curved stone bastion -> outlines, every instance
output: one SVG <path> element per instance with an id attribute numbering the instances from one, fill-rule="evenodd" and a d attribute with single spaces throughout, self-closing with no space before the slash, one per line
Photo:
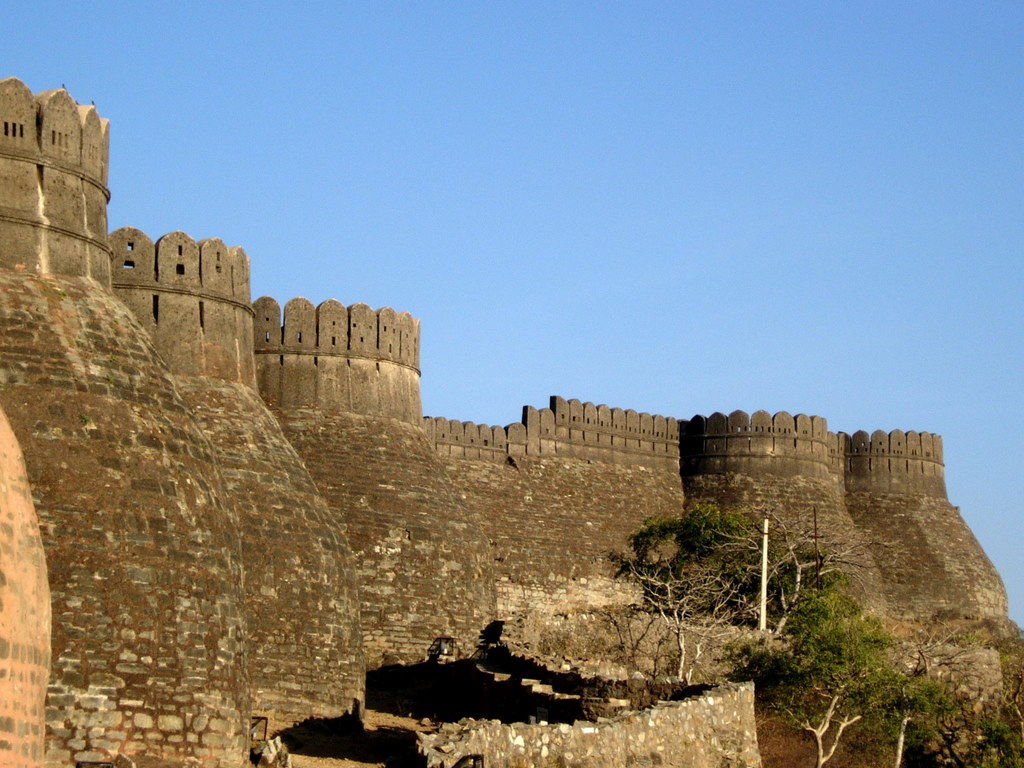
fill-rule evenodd
<path id="1" fill-rule="evenodd" d="M 0 682 L 0 722 L 4 723 L 0 737 L 0 765 L 16 768 L 39 768 L 43 765 L 45 723 L 44 710 L 50 663 L 51 610 L 45 558 L 23 458 L 17 441 L 4 414 L 0 409 Z"/>
<path id="2" fill-rule="evenodd" d="M 168 233 L 155 242 L 139 229 L 124 227 L 110 234 L 114 292 L 131 308 L 167 364 L 179 393 L 192 409 L 221 467 L 231 509 L 236 516 L 244 575 L 244 614 L 248 641 L 247 663 L 255 713 L 274 711 L 297 720 L 313 717 L 334 717 L 362 710 L 365 674 L 354 563 L 343 531 L 332 524 L 329 509 L 279 424 L 256 392 L 252 311 L 249 302 L 249 259 L 243 250 L 214 237 L 197 242 L 183 232 Z"/>
<path id="3" fill-rule="evenodd" d="M 454 482 L 421 428 L 418 361 L 419 322 L 388 308 L 375 311 L 360 303 L 347 307 L 331 299 L 314 308 L 305 298 L 288 301 L 281 316 L 278 303 L 265 297 L 254 302 L 257 377 L 262 395 L 279 417 L 285 433 L 298 452 L 331 509 L 336 531 L 346 534 L 358 567 L 364 644 L 369 668 L 388 661 L 418 661 L 424 658 L 434 638 L 445 636 L 456 638 L 458 654 L 470 654 L 483 627 L 494 618 L 493 576 L 490 572 L 488 545 L 477 514 L 462 501 Z"/>

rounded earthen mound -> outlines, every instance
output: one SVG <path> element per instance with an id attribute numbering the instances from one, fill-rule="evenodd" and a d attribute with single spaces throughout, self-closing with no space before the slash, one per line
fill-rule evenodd
<path id="1" fill-rule="evenodd" d="M 20 442 L 34 492 L 50 574 L 53 612 L 52 671 L 47 706 L 47 761 L 53 766 L 73 766 L 78 761 L 101 761 L 119 753 L 164 765 L 236 766 L 243 760 L 249 706 L 244 667 L 237 524 L 223 503 L 223 483 L 207 441 L 169 379 L 161 362 L 126 308 L 88 279 L 32 276 L 0 269 L 0 401 Z"/>
<path id="2" fill-rule="evenodd" d="M 0 741 L 0 764 L 12 768 L 36 768 L 42 765 L 44 738 L 44 709 L 50 657 L 50 599 L 45 560 L 37 518 L 20 449 L 3 411 L 0 409 L 0 673 L 4 682 L 0 687 L 0 721 L 8 724 Z"/>

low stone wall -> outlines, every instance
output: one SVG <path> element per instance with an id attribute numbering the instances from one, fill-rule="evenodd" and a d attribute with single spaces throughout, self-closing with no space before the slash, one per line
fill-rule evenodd
<path id="1" fill-rule="evenodd" d="M 761 768 L 756 736 L 753 684 L 745 683 L 718 686 L 698 696 L 680 702 L 663 702 L 640 712 L 630 712 L 606 720 L 555 725 L 518 723 L 505 725 L 497 721 L 466 720 L 446 725 L 436 734 L 420 734 L 418 747 L 429 768 L 452 768 L 463 756 L 483 755 L 485 768 L 617 768 L 624 766 L 676 768 Z"/>

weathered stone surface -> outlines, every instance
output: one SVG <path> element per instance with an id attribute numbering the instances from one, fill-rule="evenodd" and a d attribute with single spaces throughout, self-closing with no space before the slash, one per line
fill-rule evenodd
<path id="1" fill-rule="evenodd" d="M 2 410 L 0 410 L 0 682 L 0 764 L 12 768 L 39 768 L 43 763 L 46 689 L 49 675 L 51 622 L 50 599 L 45 559 L 35 510 L 20 448 Z"/>
<path id="2" fill-rule="evenodd" d="M 552 765 L 568 768 L 618 768 L 623 765 L 671 768 L 759 768 L 761 764 L 757 746 L 753 688 L 751 684 L 717 686 L 696 697 L 677 702 L 663 702 L 639 712 L 629 712 L 597 722 L 578 721 L 573 724 L 532 724 L 466 720 L 444 728 L 439 734 L 419 736 L 419 751 L 425 758 L 429 768 L 452 768 L 464 755 L 482 755 L 488 768 L 529 768 Z"/>
<path id="3" fill-rule="evenodd" d="M 0 136 L 0 266 L 44 274 L 60 274 L 90 277 L 102 285 L 109 285 L 109 249 L 106 243 L 106 219 L 109 122 L 99 117 L 94 106 L 78 106 L 65 89 L 52 89 L 35 95 L 16 78 L 0 79 L 0 115 L 8 127 Z"/>
<path id="4" fill-rule="evenodd" d="M 521 456 L 513 463 L 448 458 L 449 472 L 470 509 L 475 512 L 490 543 L 493 562 L 490 568 L 496 583 L 499 616 L 504 618 L 515 613 L 549 613 L 617 602 L 628 602 L 632 595 L 621 582 L 612 579 L 613 570 L 607 553 L 626 548 L 628 537 L 650 516 L 682 513 L 684 496 L 678 471 L 570 458 Z"/>
<path id="5" fill-rule="evenodd" d="M 453 481 L 420 428 L 389 418 L 375 418 L 338 412 L 292 411 L 281 414 L 285 434 L 296 448 L 330 506 L 338 530 L 345 530 L 357 564 L 365 651 L 370 669 L 384 660 L 418 661 L 424 658 L 432 641 L 439 636 L 456 637 L 459 653 L 472 653 L 479 631 L 494 617 L 493 576 L 488 569 L 488 549 L 478 516 L 461 501 Z"/>
<path id="6" fill-rule="evenodd" d="M 342 531 L 332 524 L 326 504 L 279 425 L 255 390 L 252 311 L 249 305 L 249 262 L 244 252 L 214 237 L 197 243 L 184 233 L 174 232 L 157 239 L 156 246 L 143 231 L 128 227 L 112 232 L 114 288 L 149 332 L 156 348 L 169 367 L 179 392 L 191 407 L 221 467 L 230 505 L 238 520 L 243 564 L 249 675 L 256 712 L 274 711 L 293 718 L 335 717 L 360 709 L 364 694 L 364 667 L 354 564 Z"/>
<path id="7" fill-rule="evenodd" d="M 193 377 L 175 377 L 180 392 L 193 409 L 221 465 L 232 506 L 238 515 L 245 579 L 245 614 L 248 642 L 248 664 L 255 712 L 271 710 L 300 719 L 311 717 L 335 717 L 361 709 L 366 685 L 355 563 L 343 530 L 332 524 L 330 511 L 294 449 L 281 432 L 281 427 L 249 386 Z"/>
<path id="8" fill-rule="evenodd" d="M 208 443 L 147 339 L 126 308 L 91 280 L 55 276 L 43 277 L 0 269 L 0 401 L 22 446 L 34 493 L 50 573 L 53 614 L 53 668 L 47 706 L 47 763 L 57 768 L 119 752 L 161 758 L 170 766 L 194 759 L 207 766 L 232 766 L 243 756 L 249 704 L 244 664 L 238 522 L 224 503 L 224 485 Z M 211 718 L 199 745 L 160 728 L 160 717 L 173 718 L 189 730 L 199 715 Z M 140 713 L 157 720 L 156 730 L 143 730 L 133 718 Z"/>

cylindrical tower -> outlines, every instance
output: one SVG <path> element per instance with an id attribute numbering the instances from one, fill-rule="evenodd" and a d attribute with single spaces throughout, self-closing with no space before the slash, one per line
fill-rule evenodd
<path id="1" fill-rule="evenodd" d="M 871 553 L 846 510 L 841 466 L 837 458 L 837 437 L 829 432 L 825 418 L 782 412 L 772 415 L 762 410 L 750 415 L 743 411 L 696 416 L 681 425 L 681 469 L 688 500 L 714 500 L 724 506 L 771 510 L 803 530 L 811 531 L 816 517 L 825 541 L 843 549 L 857 543 L 857 567 L 850 572 L 858 592 L 869 605 L 879 610 L 883 609 L 881 578 Z"/>
<path id="2" fill-rule="evenodd" d="M 365 678 L 354 563 L 343 531 L 334 526 L 327 505 L 281 428 L 255 390 L 252 308 L 249 303 L 249 259 L 240 247 L 228 247 L 217 237 L 197 242 L 182 232 L 173 232 L 154 241 L 137 228 L 124 227 L 110 234 L 113 288 L 146 329 L 207 436 L 223 472 L 230 502 L 238 520 L 245 579 L 244 608 L 248 638 L 248 667 L 256 713 L 272 710 L 292 719 L 337 716 L 361 709 Z"/>
<path id="3" fill-rule="evenodd" d="M 52 668 L 47 699 L 47 766 L 65 768 L 122 754 L 165 766 L 235 766 L 244 758 L 249 710 L 248 687 L 243 661 L 242 582 L 236 519 L 225 502 L 224 483 L 206 439 L 139 325 L 109 291 L 109 252 L 106 243 L 106 128 L 91 108 L 79 109 L 63 90 L 32 96 L 19 81 L 5 80 L 0 94 L 0 222 L 0 400 L 23 452 L 35 500 L 50 577 L 52 609 Z"/>
<path id="4" fill-rule="evenodd" d="M 36 96 L 16 78 L 0 79 L 0 190 L 0 267 L 39 273 L 90 277 L 104 285 L 109 285 L 109 260 L 106 242 L 106 221 L 109 129 L 108 121 L 99 117 L 94 106 L 79 106 L 64 89 L 44 91 Z"/>
<path id="5" fill-rule="evenodd" d="M 6 723 L 0 743 L 0 764 L 14 768 L 41 768 L 43 764 L 45 723 L 44 710 L 50 662 L 51 611 L 45 559 L 36 515 L 20 449 L 4 414 L 0 409 L 0 680 L 0 722 Z"/>
<path id="6" fill-rule="evenodd" d="M 1006 626 L 1007 599 L 1002 581 L 957 509 L 949 503 L 945 487 L 942 437 L 927 432 L 877 431 L 838 435 L 845 464 L 846 504 L 856 524 L 866 533 L 885 578 L 885 589 L 890 615 L 918 621 L 969 620 L 991 621 L 999 630 Z"/>
<path id="7" fill-rule="evenodd" d="M 385 661 L 417 661 L 424 657 L 432 641 L 439 636 L 455 636 L 463 653 L 472 651 L 479 632 L 494 615 L 493 586 L 487 572 L 488 546 L 476 515 L 467 508 L 421 427 L 418 362 L 419 324 L 410 315 L 386 309 L 375 311 L 361 303 L 347 307 L 333 300 L 316 307 L 303 298 L 287 302 L 283 317 L 278 302 L 264 296 L 254 303 L 257 377 L 262 395 L 280 416 L 286 434 L 303 459 L 334 512 L 338 530 L 346 530 L 359 567 L 364 642 L 370 667 Z"/>
<path id="8" fill-rule="evenodd" d="M 313 408 L 325 412 L 344 412 L 394 419 L 417 426 L 422 418 L 419 361 L 420 322 L 406 312 L 397 313 L 388 306 L 376 311 L 361 302 L 347 307 L 332 299 L 315 307 L 305 298 L 294 298 L 285 305 L 282 325 L 280 307 L 272 298 L 262 297 L 255 302 L 255 348 L 257 354 L 260 390 L 268 403 L 283 410 Z"/>

